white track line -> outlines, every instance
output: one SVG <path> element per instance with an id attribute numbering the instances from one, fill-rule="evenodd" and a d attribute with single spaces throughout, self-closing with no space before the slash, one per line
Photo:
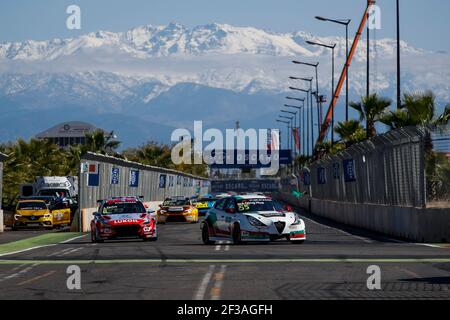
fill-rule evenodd
<path id="1" fill-rule="evenodd" d="M 223 243 L 223 241 L 218 241 L 218 243 L 215 248 L 215 251 L 220 251 L 221 250 L 221 246 Z"/>
<path id="2" fill-rule="evenodd" d="M 82 236 L 78 236 L 64 241 L 60 242 L 60 244 L 64 244 L 75 240 L 86 236 L 88 235 L 80 235 Z"/>
<path id="3" fill-rule="evenodd" d="M 11 255 L 19 253 L 21 253 L 36 249 L 47 247 L 55 246 L 57 244 L 50 244 L 48 245 L 42 245 L 29 248 L 12 252 L 1 254 L 0 253 L 0 257 L 4 256 Z"/>
<path id="4" fill-rule="evenodd" d="M 215 282 L 213 287 L 211 290 L 211 300 L 218 300 L 220 299 L 221 291 L 223 285 L 225 272 L 227 266 L 225 265 L 221 265 L 220 271 L 214 275 Z"/>
<path id="5" fill-rule="evenodd" d="M 318 224 L 328 229 L 337 231 L 343 234 L 359 240 L 369 244 L 371 244 L 375 242 L 367 238 L 354 235 L 337 228 L 331 227 L 320 223 L 308 218 L 302 217 L 305 219 L 303 220 L 308 220 L 313 223 Z"/>
<path id="6" fill-rule="evenodd" d="M 0 254 L 0 257 L 10 255 L 21 253 L 36 249 L 47 247 L 55 246 L 58 244 L 50 244 L 46 245 L 42 245 L 29 248 L 12 252 Z M 79 236 L 60 242 L 59 243 L 59 244 L 63 244 L 86 236 L 87 235 L 81 235 L 83 236 Z"/>
<path id="7" fill-rule="evenodd" d="M 201 283 L 200 284 L 194 297 L 194 300 L 203 300 L 205 295 L 206 290 L 210 281 L 212 275 L 215 268 L 215 265 L 210 265 L 208 270 L 207 272 L 202 279 Z"/>

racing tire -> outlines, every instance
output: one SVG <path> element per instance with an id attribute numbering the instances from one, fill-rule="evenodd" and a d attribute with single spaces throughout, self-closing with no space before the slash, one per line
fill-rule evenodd
<path id="1" fill-rule="evenodd" d="M 235 224 L 233 228 L 232 235 L 232 240 L 234 245 L 238 245 L 243 244 L 242 239 L 240 226 L 239 224 Z"/>
<path id="2" fill-rule="evenodd" d="M 97 243 L 97 241 L 96 237 L 92 231 L 91 232 L 91 242 L 93 243 Z"/>
<path id="3" fill-rule="evenodd" d="M 291 240 L 291 243 L 294 244 L 302 244 L 306 241 L 304 240 L 296 240 L 298 241 Z"/>
<path id="4" fill-rule="evenodd" d="M 102 243 L 105 241 L 102 239 L 98 239 L 96 231 L 95 233 L 91 232 L 91 242 L 94 243 Z"/>
<path id="5" fill-rule="evenodd" d="M 210 240 L 209 229 L 208 224 L 206 223 L 204 223 L 202 227 L 202 240 L 205 245 L 211 245 L 215 244 L 215 241 Z"/>

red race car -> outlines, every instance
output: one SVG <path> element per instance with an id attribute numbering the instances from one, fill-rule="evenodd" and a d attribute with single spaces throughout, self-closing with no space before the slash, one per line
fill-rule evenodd
<path id="1" fill-rule="evenodd" d="M 133 238 L 140 238 L 145 241 L 149 240 L 153 241 L 157 241 L 157 221 L 150 214 L 147 210 L 139 197 L 115 197 L 104 200 L 99 200 L 100 205 L 97 212 L 93 213 L 94 217 L 91 223 L 91 238 L 92 242 L 103 242 L 103 240 Z"/>

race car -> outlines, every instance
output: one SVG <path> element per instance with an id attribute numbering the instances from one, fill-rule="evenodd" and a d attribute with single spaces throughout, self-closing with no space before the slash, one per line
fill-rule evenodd
<path id="1" fill-rule="evenodd" d="M 26 200 L 19 200 L 17 204 L 12 227 L 12 230 L 16 230 L 20 228 L 36 228 L 43 227 L 47 229 L 53 228 L 53 217 L 45 201 L 41 200 L 28 199 Z"/>
<path id="2" fill-rule="evenodd" d="M 304 242 L 306 238 L 305 222 L 295 213 L 279 207 L 270 197 L 259 195 L 254 195 L 248 194 L 228 197 L 218 200 L 213 208 L 209 211 L 201 225 L 202 239 L 204 244 L 213 244 L 217 241 L 224 240 L 230 240 L 235 244 L 256 241 L 266 242 L 273 241 L 284 238 L 296 244 L 300 244 Z"/>
<path id="3" fill-rule="evenodd" d="M 213 196 L 214 195 L 206 194 L 193 201 L 194 206 L 197 208 L 200 216 L 204 216 L 214 205 L 217 200 L 218 199 Z"/>
<path id="4" fill-rule="evenodd" d="M 99 206 L 98 211 L 94 213 L 94 217 L 91 223 L 91 241 L 94 243 L 112 239 L 140 238 L 146 241 L 156 241 L 158 236 L 156 219 L 152 217 L 138 197 L 114 197 L 104 200 L 98 200 Z"/>
<path id="5" fill-rule="evenodd" d="M 179 197 L 166 198 L 163 203 L 160 205 L 160 209 L 157 213 L 158 219 L 158 223 L 175 222 L 184 222 L 197 223 L 199 219 L 199 213 L 198 209 L 194 206 L 192 202 L 189 198 Z"/>
<path id="6" fill-rule="evenodd" d="M 13 229 L 43 227 L 48 229 L 70 225 L 71 217 L 71 210 L 67 203 L 60 202 L 55 197 L 39 196 L 33 196 L 31 197 L 20 197 L 16 208 L 16 212 L 14 216 Z"/>

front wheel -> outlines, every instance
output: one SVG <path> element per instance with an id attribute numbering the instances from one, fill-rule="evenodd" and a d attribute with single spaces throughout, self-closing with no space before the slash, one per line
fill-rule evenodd
<path id="1" fill-rule="evenodd" d="M 232 235 L 233 244 L 237 245 L 242 244 L 242 240 L 241 233 L 240 225 L 239 224 L 235 224 Z"/>
<path id="2" fill-rule="evenodd" d="M 210 240 L 209 228 L 207 224 L 208 223 L 204 223 L 202 229 L 202 240 L 205 245 L 211 245 L 215 244 L 215 241 Z"/>

